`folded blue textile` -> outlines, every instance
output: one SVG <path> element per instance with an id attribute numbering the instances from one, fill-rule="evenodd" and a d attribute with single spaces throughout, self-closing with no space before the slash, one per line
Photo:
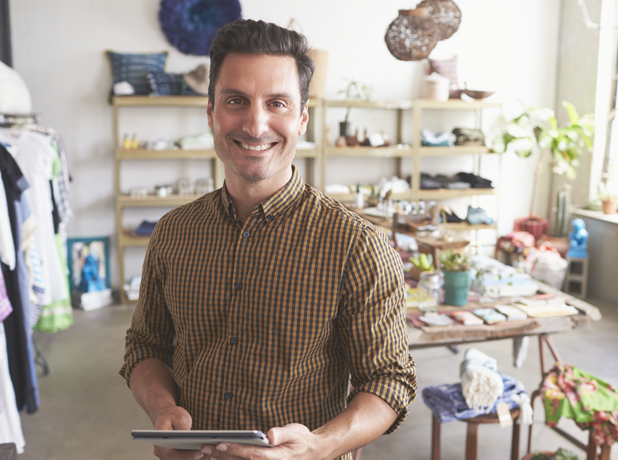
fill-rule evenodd
<path id="1" fill-rule="evenodd" d="M 134 231 L 133 233 L 137 236 L 149 236 L 152 234 L 157 223 L 157 221 L 153 222 L 148 221 L 144 220 L 139 225 Z"/>
<path id="2" fill-rule="evenodd" d="M 468 406 L 462 393 L 461 383 L 432 386 L 423 389 L 422 394 L 423 401 L 432 411 L 440 423 L 447 423 L 456 420 L 463 420 L 489 413 L 495 413 L 497 404 L 503 402 L 507 404 L 510 410 L 520 407 L 512 398 L 513 395 L 527 392 L 522 384 L 514 378 L 500 373 L 503 380 L 504 386 L 504 392 L 494 405 L 490 410 L 473 410 Z"/>
<path id="3" fill-rule="evenodd" d="M 435 133 L 427 129 L 421 129 L 421 142 L 422 146 L 446 146 L 450 147 L 454 145 L 453 136 L 450 132 L 443 132 Z"/>

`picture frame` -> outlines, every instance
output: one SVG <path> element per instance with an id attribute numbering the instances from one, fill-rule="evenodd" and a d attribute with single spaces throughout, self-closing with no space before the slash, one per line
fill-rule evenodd
<path id="1" fill-rule="evenodd" d="M 81 281 L 82 269 L 84 265 L 84 261 L 88 254 L 94 254 L 99 261 L 99 275 L 103 281 L 107 289 L 111 288 L 110 248 L 110 240 L 108 236 L 100 236 L 96 237 L 81 237 L 67 238 L 67 264 L 69 272 L 69 283 L 71 292 L 76 291 Z"/>

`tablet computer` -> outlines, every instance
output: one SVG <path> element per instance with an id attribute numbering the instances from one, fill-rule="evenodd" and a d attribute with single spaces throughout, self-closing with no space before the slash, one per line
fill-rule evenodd
<path id="1" fill-rule="evenodd" d="M 201 446 L 205 444 L 217 444 L 223 442 L 254 445 L 264 447 L 271 447 L 267 437 L 264 433 L 258 430 L 148 430 L 132 430 L 133 439 L 149 443 L 155 445 L 182 450 L 200 450 Z"/>

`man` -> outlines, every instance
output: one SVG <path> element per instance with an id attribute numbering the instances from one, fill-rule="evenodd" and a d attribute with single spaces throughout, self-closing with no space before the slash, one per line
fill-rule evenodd
<path id="1" fill-rule="evenodd" d="M 223 27 L 212 44 L 208 118 L 215 140 L 215 151 L 225 167 L 225 187 L 164 215 L 153 233 L 144 263 L 139 301 L 126 340 L 125 365 L 121 371 L 136 398 L 157 429 L 257 429 L 267 432 L 272 449 L 232 444 L 202 447 L 202 452 L 178 451 L 155 447 L 155 456 L 168 459 L 213 458 L 316 459 L 351 458 L 345 454 L 396 428 L 403 421 L 416 392 L 415 366 L 407 351 L 404 303 L 405 292 L 400 258 L 377 229 L 332 200 L 304 185 L 292 163 L 298 136 L 304 134 L 308 119 L 308 87 L 314 68 L 304 36 L 262 21 L 241 20 Z"/>

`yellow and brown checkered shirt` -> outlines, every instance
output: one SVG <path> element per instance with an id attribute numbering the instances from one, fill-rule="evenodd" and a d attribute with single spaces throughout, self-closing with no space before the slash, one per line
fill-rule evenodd
<path id="1" fill-rule="evenodd" d="M 165 214 L 153 233 L 144 262 L 139 300 L 126 340 L 125 364 L 120 372 L 128 381 L 135 366 L 144 359 L 159 358 L 171 367 L 181 395 L 179 403 L 193 416 L 193 429 L 268 429 L 294 422 L 304 424 L 312 431 L 345 410 L 350 377 L 354 390 L 350 398 L 360 391 L 372 393 L 386 401 L 399 416 L 389 432 L 403 421 L 416 393 L 415 365 L 408 352 L 402 263 L 383 233 L 335 201 L 304 185 L 296 169 L 287 186 L 257 207 L 245 222 L 239 220 L 224 188 Z"/>

